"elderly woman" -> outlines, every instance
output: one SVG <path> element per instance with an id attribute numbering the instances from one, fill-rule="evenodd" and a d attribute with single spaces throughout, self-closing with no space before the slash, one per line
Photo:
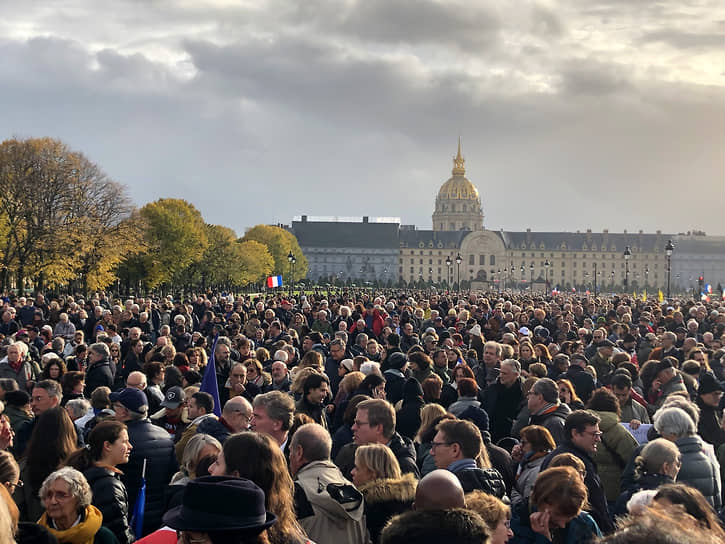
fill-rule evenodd
<path id="1" fill-rule="evenodd" d="M 40 497 L 46 510 L 37 523 L 46 528 L 57 540 L 61 544 L 111 544 L 118 541 L 110 530 L 102 526 L 102 516 L 100 511 L 91 504 L 92 496 L 91 488 L 82 473 L 75 469 L 68 467 L 64 467 L 50 474 L 43 483 L 40 490 Z"/>
<path id="2" fill-rule="evenodd" d="M 661 437 L 648 443 L 636 458 L 635 463 L 635 482 L 621 493 L 617 500 L 612 513 L 616 516 L 627 515 L 627 505 L 633 495 L 643 490 L 654 490 L 665 484 L 674 483 L 681 466 L 682 458 L 677 446 L 672 442 Z"/>
<path id="3" fill-rule="evenodd" d="M 76 329 L 75 325 L 69 321 L 69 317 L 67 313 L 59 313 L 59 320 L 55 327 L 53 331 L 53 337 L 63 337 L 66 341 L 70 341 L 73 339 Z"/>
<path id="4" fill-rule="evenodd" d="M 696 424 L 687 412 L 681 408 L 671 407 L 666 407 L 659 410 L 654 417 L 654 429 L 663 437 L 675 443 L 681 454 L 681 467 L 678 477 L 678 482 L 692 486 L 701 491 L 710 504 L 718 511 L 721 505 L 721 498 L 720 489 L 716 475 L 716 469 L 713 463 L 703 452 L 703 443 L 696 433 Z"/>
<path id="5" fill-rule="evenodd" d="M 475 490 L 465 495 L 466 505 L 467 509 L 472 510 L 480 515 L 488 526 L 491 533 L 489 544 L 505 544 L 513 535 L 510 525 L 510 507 L 499 499 L 480 490 Z"/>

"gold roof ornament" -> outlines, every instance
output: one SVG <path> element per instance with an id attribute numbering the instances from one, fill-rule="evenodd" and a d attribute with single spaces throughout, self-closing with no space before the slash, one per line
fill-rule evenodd
<path id="1" fill-rule="evenodd" d="M 452 170 L 452 175 L 465 175 L 465 169 L 464 165 L 466 160 L 462 157 L 461 150 L 461 139 L 459 135 L 457 155 L 453 160 L 454 164 L 454 168 Z"/>
<path id="2" fill-rule="evenodd" d="M 457 155 L 453 158 L 454 166 L 452 173 L 452 177 L 447 180 L 441 187 L 438 194 L 438 199 L 451 200 L 467 200 L 480 202 L 479 192 L 472 182 L 465 177 L 465 160 L 462 155 L 461 150 L 461 140 L 459 136 Z"/>

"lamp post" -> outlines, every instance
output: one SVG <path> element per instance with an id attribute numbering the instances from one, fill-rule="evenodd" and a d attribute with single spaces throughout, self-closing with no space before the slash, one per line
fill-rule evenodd
<path id="1" fill-rule="evenodd" d="M 446 257 L 447 274 L 447 278 L 446 276 L 447 283 L 450 289 L 451 277 L 451 271 L 452 261 L 450 255 Z"/>
<path id="2" fill-rule="evenodd" d="M 532 261 L 530 265 L 530 289 L 533 294 L 533 287 L 534 267 L 534 262 Z"/>
<path id="3" fill-rule="evenodd" d="M 500 268 L 499 268 L 497 272 L 498 274 L 499 292 L 503 292 L 503 290 L 501 284 L 502 277 L 501 272 L 502 272 Z"/>
<path id="4" fill-rule="evenodd" d="M 457 267 L 457 289 L 459 293 L 461 291 L 460 278 L 460 266 L 462 262 L 462 258 L 459 251 L 455 259 L 455 260 Z"/>
<path id="5" fill-rule="evenodd" d="M 673 253 L 674 249 L 674 245 L 671 238 L 665 246 L 665 252 L 667 259 L 667 295 L 668 301 L 670 298 L 670 290 L 671 268 L 671 257 Z"/>
<path id="6" fill-rule="evenodd" d="M 521 291 L 523 292 L 525 287 L 525 268 L 523 264 L 522 264 L 520 268 L 521 278 L 521 283 L 522 287 Z"/>
<path id="7" fill-rule="evenodd" d="M 586 271 L 584 273 L 585 286 L 584 284 L 586 290 L 588 290 L 589 286 L 588 281 L 589 273 L 590 272 Z"/>
<path id="8" fill-rule="evenodd" d="M 614 292 L 614 283 L 615 273 L 615 269 L 613 268 L 611 272 L 611 279 L 612 289 Z"/>
<path id="9" fill-rule="evenodd" d="M 629 272 L 628 263 L 631 256 L 631 250 L 630 246 L 626 246 L 623 254 L 625 262 L 625 269 L 624 290 L 625 294 L 628 289 L 628 278 Z"/>
<path id="10" fill-rule="evenodd" d="M 646 265 L 645 270 L 645 289 L 647 289 L 649 285 L 648 286 L 648 281 L 649 267 L 650 266 Z"/>
<path id="11" fill-rule="evenodd" d="M 292 294 L 292 286 L 293 280 L 292 276 L 293 272 L 292 271 L 293 261 L 295 257 L 291 251 L 292 250 L 290 250 L 287 256 L 287 257 L 289 264 L 289 276 L 290 280 L 289 295 L 291 298 Z"/>
<path id="12" fill-rule="evenodd" d="M 594 262 L 594 292 L 595 298 L 597 295 L 597 278 L 598 274 L 597 269 L 597 262 Z"/>
<path id="13" fill-rule="evenodd" d="M 296 266 L 296 256 L 293 255 L 292 262 L 291 260 L 292 268 L 291 286 L 292 292 L 292 296 L 294 296 L 294 278 Z"/>
<path id="14" fill-rule="evenodd" d="M 550 290 L 549 282 L 548 277 L 548 272 L 549 268 L 551 265 L 550 261 L 547 259 L 544 264 L 545 268 L 545 280 L 546 292 L 548 293 Z"/>
<path id="15" fill-rule="evenodd" d="M 433 271 L 432 267 L 429 267 L 429 271 L 428 269 L 429 275 L 429 281 L 431 287 L 433 283 Z"/>

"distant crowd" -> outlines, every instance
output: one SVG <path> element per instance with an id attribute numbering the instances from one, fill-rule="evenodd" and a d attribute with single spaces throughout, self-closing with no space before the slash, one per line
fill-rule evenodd
<path id="1" fill-rule="evenodd" d="M 89 296 L 3 296 L 0 328 L 0 543 L 229 544 L 365 544 L 462 542 L 467 543 L 725 543 L 722 476 L 725 465 L 725 357 L 725 302 L 686 300 L 645 300 L 624 296 L 599 297 L 560 294 L 460 293 L 386 290 L 375 293 L 352 290 L 326 294 L 248 296 L 223 293 L 115 299 L 100 291 Z"/>

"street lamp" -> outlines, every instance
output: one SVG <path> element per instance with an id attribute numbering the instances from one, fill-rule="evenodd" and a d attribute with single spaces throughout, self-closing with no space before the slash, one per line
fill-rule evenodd
<path id="1" fill-rule="evenodd" d="M 589 286 L 588 282 L 589 272 L 587 271 L 584 272 L 585 285 L 585 289 L 588 290 Z"/>
<path id="2" fill-rule="evenodd" d="M 597 294 L 597 279 L 598 275 L 597 268 L 598 263 L 596 262 L 594 262 L 594 295 L 596 298 Z"/>
<path id="3" fill-rule="evenodd" d="M 530 272 L 531 282 L 530 287 L 532 294 L 533 292 L 533 287 L 534 267 L 534 262 L 532 261 L 530 265 Z"/>
<path id="4" fill-rule="evenodd" d="M 615 273 L 615 269 L 613 268 L 611 272 L 611 279 L 612 289 L 614 292 L 614 283 Z"/>
<path id="5" fill-rule="evenodd" d="M 649 267 L 650 266 L 646 265 L 645 270 L 645 290 L 649 286 L 648 281 Z"/>
<path id="6" fill-rule="evenodd" d="M 630 246 L 626 246 L 625 251 L 624 249 L 625 269 L 624 292 L 626 293 L 628 289 L 628 278 L 629 272 L 628 263 L 631 256 L 631 250 Z"/>
<path id="7" fill-rule="evenodd" d="M 546 290 L 548 293 L 549 289 L 548 271 L 551 264 L 548 259 L 547 259 L 544 264 L 545 268 L 545 282 Z"/>
<path id="8" fill-rule="evenodd" d="M 460 281 L 460 266 L 462 262 L 462 258 L 459 251 L 455 259 L 455 260 L 457 267 L 457 280 L 458 292 L 462 291 L 461 290 Z"/>
<path id="9" fill-rule="evenodd" d="M 432 287 L 433 281 L 433 271 L 432 267 L 429 267 L 429 271 L 428 269 L 429 275 L 429 282 Z"/>
<path id="10" fill-rule="evenodd" d="M 450 255 L 448 255 L 445 262 L 446 262 L 447 268 L 447 283 L 450 287 L 451 271 L 452 261 Z"/>
<path id="11" fill-rule="evenodd" d="M 501 284 L 502 277 L 501 272 L 502 272 L 500 268 L 499 268 L 497 272 L 498 274 L 498 280 L 499 286 L 498 284 L 499 292 L 503 292 L 503 290 Z"/>
<path id="12" fill-rule="evenodd" d="M 671 257 L 673 253 L 674 249 L 674 245 L 671 238 L 665 246 L 665 252 L 667 259 L 667 295 L 668 301 L 670 298 L 670 290 L 671 268 Z"/>
<path id="13" fill-rule="evenodd" d="M 289 262 L 289 266 L 290 274 L 289 272 L 290 284 L 289 292 L 290 294 L 290 298 L 292 295 L 292 286 L 293 280 L 292 276 L 293 272 L 292 273 L 293 260 L 295 260 L 295 256 L 293 254 L 290 250 L 287 256 L 288 262 Z"/>
<path id="14" fill-rule="evenodd" d="M 291 260 L 292 268 L 292 274 L 291 283 L 292 295 L 294 295 L 294 276 L 296 267 L 296 263 L 297 261 L 295 256 L 293 254 L 292 262 Z"/>

